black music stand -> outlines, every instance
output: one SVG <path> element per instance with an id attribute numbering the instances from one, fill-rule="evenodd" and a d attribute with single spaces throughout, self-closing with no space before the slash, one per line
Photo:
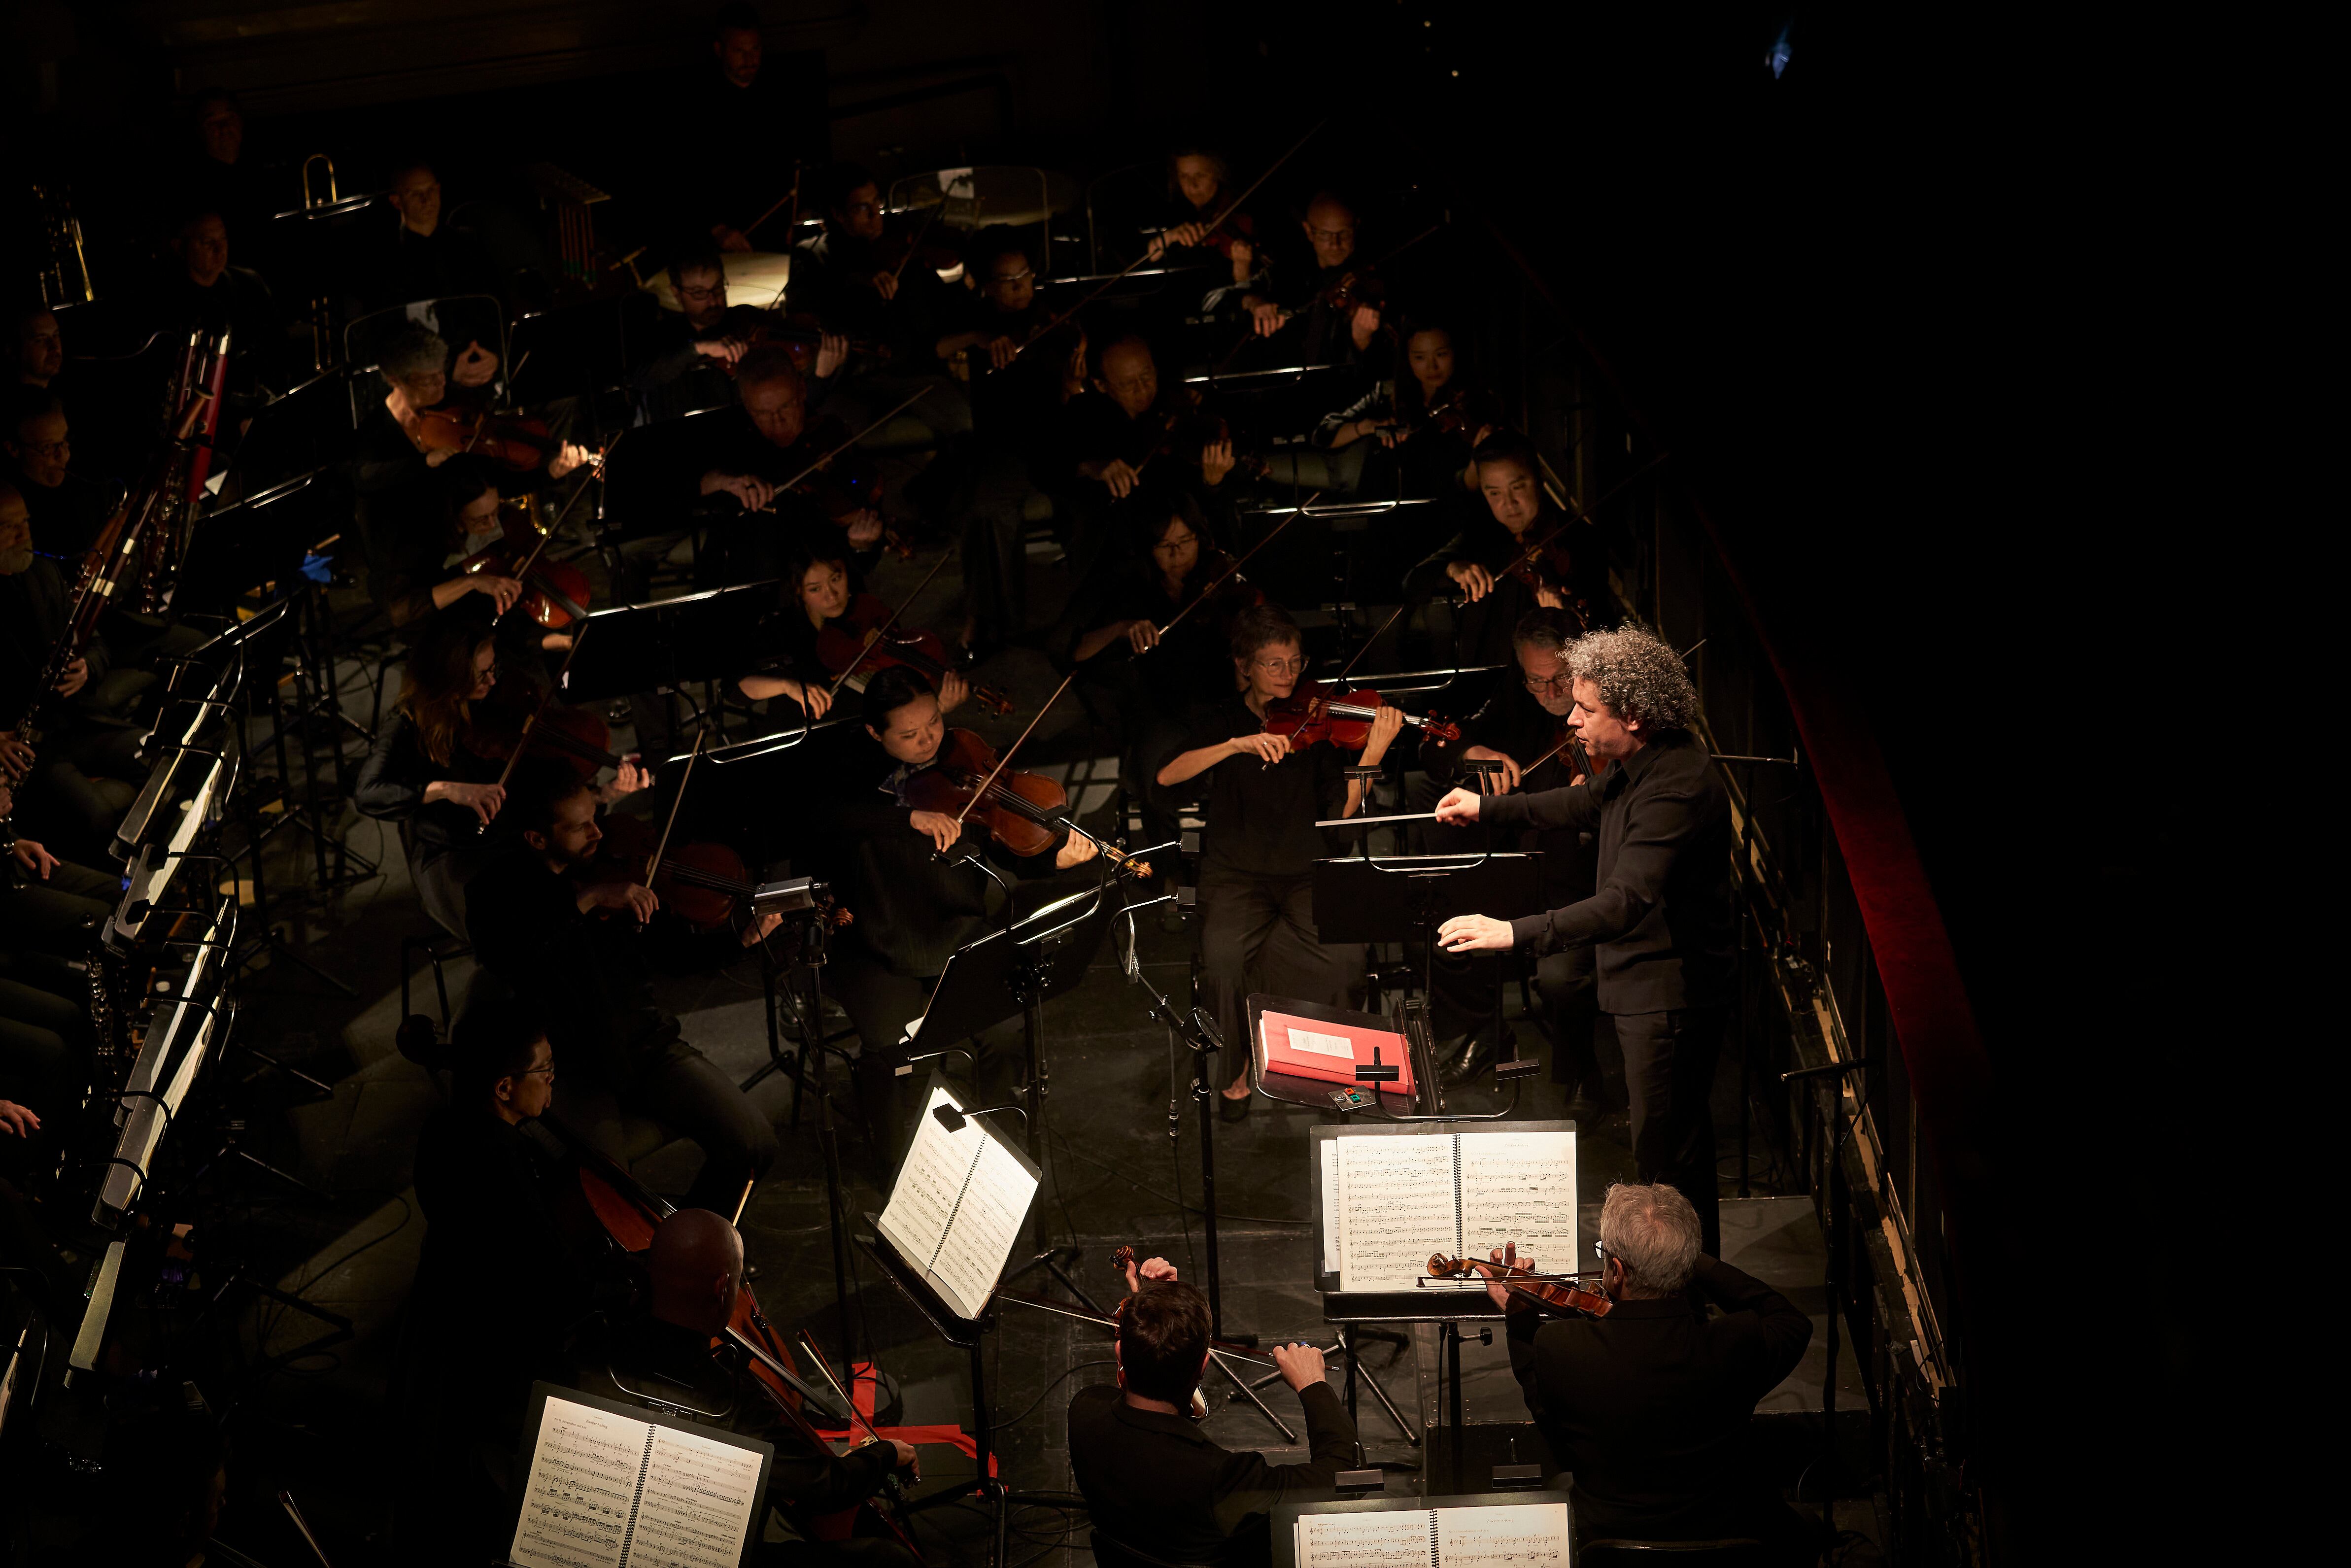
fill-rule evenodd
<path id="1" fill-rule="evenodd" d="M 235 474 L 245 494 L 255 497 L 306 474 L 313 474 L 348 461 L 356 444 L 345 371 L 338 369 L 322 371 L 258 410 L 238 444 L 235 455 Z"/>
<path id="2" fill-rule="evenodd" d="M 1006 927 L 956 950 L 942 973 L 912 1042 L 925 1050 L 938 1049 L 938 1042 L 967 1039 L 1018 1016 L 1023 1024 L 1025 1081 L 1022 1086 L 1029 1156 L 1041 1165 L 1049 1079 L 1041 1011 L 1044 1002 L 1073 991 L 1082 983 L 1116 907 L 1107 896 L 1106 883 L 1056 901 L 1019 920 L 1011 920 L 1008 886 Z M 1042 1267 L 1092 1310 L 1102 1311 L 1064 1268 L 1061 1252 L 1051 1245 L 1041 1206 L 1035 1214 L 1037 1253 L 1006 1275 L 1008 1281 Z M 994 876 L 984 859 L 975 856 L 972 862 Z"/>
<path id="3" fill-rule="evenodd" d="M 563 697 L 572 703 L 603 700 L 645 691 L 674 692 L 690 684 L 716 682 L 740 674 L 747 666 L 758 623 L 776 604 L 776 585 L 770 580 L 716 590 L 650 604 L 623 606 L 594 612 L 580 625 L 580 644 L 563 680 Z"/>

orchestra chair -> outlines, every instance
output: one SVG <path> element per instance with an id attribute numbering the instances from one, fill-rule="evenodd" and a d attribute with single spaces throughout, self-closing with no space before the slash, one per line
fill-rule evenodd
<path id="1" fill-rule="evenodd" d="M 1761 1541 L 1750 1537 L 1702 1541 L 1654 1541 L 1612 1538 L 1587 1542 L 1577 1554 L 1582 1568 L 1762 1568 L 1768 1560 Z"/>
<path id="2" fill-rule="evenodd" d="M 1098 1568 L 1218 1568 L 1216 1564 L 1189 1563 L 1156 1556 L 1130 1546 L 1111 1537 L 1097 1526 L 1090 1530 L 1090 1542 Z"/>

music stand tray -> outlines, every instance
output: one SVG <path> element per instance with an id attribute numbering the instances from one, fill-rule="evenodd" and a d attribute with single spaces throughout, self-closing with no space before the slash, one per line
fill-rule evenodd
<path id="1" fill-rule="evenodd" d="M 591 613 L 580 626 L 580 646 L 564 680 L 564 700 L 579 703 L 729 678 L 749 667 L 758 622 L 776 606 L 775 582 L 768 580 L 702 592 L 648 604 L 618 607 Z"/>
<path id="2" fill-rule="evenodd" d="M 1031 1000 L 1039 1004 L 1069 993 L 1082 983 L 1117 905 L 1092 888 L 1050 904 L 1009 926 L 966 945 L 949 956 L 918 1027 L 909 1034 L 928 1045 L 969 1038 L 1024 1014 Z"/>

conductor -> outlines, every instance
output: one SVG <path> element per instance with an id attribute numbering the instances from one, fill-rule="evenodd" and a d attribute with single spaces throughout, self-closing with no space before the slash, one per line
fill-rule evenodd
<path id="1" fill-rule="evenodd" d="M 1594 767 L 1581 784 L 1530 794 L 1487 796 L 1455 789 L 1435 809 L 1438 822 L 1589 831 L 1597 835 L 1594 894 L 1559 909 L 1508 922 L 1477 914 L 1455 916 L 1439 926 L 1438 943 L 1448 953 L 1522 949 L 1538 956 L 1574 945 L 1595 946 L 1599 1006 L 1612 1019 L 1625 1063 L 1635 1165 L 1643 1182 L 1667 1182 L 1688 1197 L 1701 1222 L 1703 1249 L 1719 1255 L 1720 1242 L 1710 1089 L 1735 980 L 1735 928 L 1729 883 L 1731 841 L 1727 797 L 1708 750 L 1690 731 L 1700 704 L 1678 656 L 1647 628 L 1631 623 L 1576 639 L 1566 653 L 1574 706 L 1568 716 Z"/>

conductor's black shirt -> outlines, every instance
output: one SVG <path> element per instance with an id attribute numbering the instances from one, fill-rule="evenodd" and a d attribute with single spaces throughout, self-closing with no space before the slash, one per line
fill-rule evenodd
<path id="1" fill-rule="evenodd" d="M 1709 753 L 1689 732 L 1662 731 L 1645 747 L 1578 787 L 1489 798 L 1479 804 L 1479 821 L 1495 826 L 1593 831 L 1597 833 L 1596 891 L 1589 899 L 1511 922 L 1519 946 L 1538 953 L 1581 943 L 1595 945 L 1599 1005 L 1613 1015 L 1726 1005 L 1732 995 L 1736 935 L 1729 884 L 1731 839 L 1727 796 Z"/>

